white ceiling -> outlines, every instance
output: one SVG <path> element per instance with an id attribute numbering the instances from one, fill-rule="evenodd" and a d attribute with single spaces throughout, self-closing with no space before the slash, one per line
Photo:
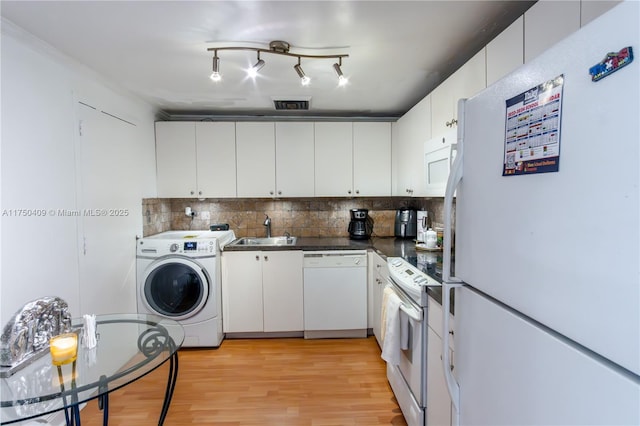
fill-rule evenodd
<path id="1" fill-rule="evenodd" d="M 144 1 L 4 1 L 0 3 L 2 16 L 169 114 L 206 115 L 302 115 L 298 112 L 274 111 L 273 99 L 310 99 L 310 110 L 304 114 L 313 116 L 396 117 L 403 114 L 534 3 L 527 1 Z M 302 60 L 303 69 L 312 79 L 311 86 L 303 87 L 293 68 L 296 58 L 263 54 L 266 65 L 255 80 L 247 78 L 244 69 L 256 62 L 256 54 L 252 52 L 218 51 L 223 81 L 211 82 L 212 54 L 207 48 L 217 46 L 249 46 L 267 48 L 271 40 L 283 40 L 291 43 L 291 53 L 314 54 L 349 54 L 341 67 L 350 80 L 346 87 L 338 87 L 331 60 Z"/>

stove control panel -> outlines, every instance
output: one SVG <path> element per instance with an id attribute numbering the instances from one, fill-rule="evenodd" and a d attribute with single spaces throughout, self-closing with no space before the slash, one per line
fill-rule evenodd
<path id="1" fill-rule="evenodd" d="M 399 286 L 409 294 L 413 296 L 419 300 L 422 293 L 426 291 L 426 287 L 441 287 L 440 283 L 419 270 L 404 259 L 397 257 L 389 257 L 387 260 L 388 269 L 390 278 Z"/>

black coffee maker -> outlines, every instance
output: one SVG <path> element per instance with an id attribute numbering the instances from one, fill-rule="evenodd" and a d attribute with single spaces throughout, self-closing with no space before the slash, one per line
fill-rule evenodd
<path id="1" fill-rule="evenodd" d="M 349 238 L 356 240 L 362 240 L 369 239 L 373 230 L 373 219 L 368 214 L 368 209 L 350 209 L 351 220 L 348 226 Z"/>

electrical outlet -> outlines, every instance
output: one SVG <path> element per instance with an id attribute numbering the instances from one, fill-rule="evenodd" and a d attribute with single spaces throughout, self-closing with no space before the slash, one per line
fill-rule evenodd
<path id="1" fill-rule="evenodd" d="M 202 220 L 210 220 L 210 212 L 208 211 L 202 211 L 200 214 L 201 221 Z"/>

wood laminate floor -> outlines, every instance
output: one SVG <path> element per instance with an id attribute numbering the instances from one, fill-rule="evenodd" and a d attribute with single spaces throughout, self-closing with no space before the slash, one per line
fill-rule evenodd
<path id="1" fill-rule="evenodd" d="M 366 339 L 332 339 L 306 340 L 301 338 L 279 339 L 226 339 L 218 349 L 182 349 L 179 354 L 179 377 L 165 426 L 193 425 L 250 426 L 258 425 L 335 426 L 360 425 L 366 426 L 385 425 L 407 425 L 386 379 L 386 367 L 375 339 L 371 337 Z M 144 378 L 110 394 L 109 426 L 157 425 L 167 380 L 168 366 L 164 365 Z M 82 426 L 97 426 L 102 424 L 102 415 L 94 399 L 81 412 Z"/>

